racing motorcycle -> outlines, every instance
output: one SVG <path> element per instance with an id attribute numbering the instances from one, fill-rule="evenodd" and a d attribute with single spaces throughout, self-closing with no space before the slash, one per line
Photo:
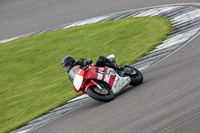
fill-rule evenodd
<path id="1" fill-rule="evenodd" d="M 143 81 L 143 76 L 141 72 L 135 68 L 131 66 L 128 66 L 124 65 L 124 69 L 122 70 L 115 70 L 111 68 L 105 67 L 97 67 L 96 65 L 92 64 L 88 64 L 83 68 L 81 70 L 80 66 L 75 66 L 71 69 L 69 73 L 69 77 L 73 85 L 73 87 L 76 93 L 77 92 L 81 91 L 86 94 L 87 94 L 92 98 L 96 100 L 104 102 L 108 102 L 114 99 L 115 94 L 116 94 L 123 90 L 126 86 L 131 85 L 136 86 L 142 83 Z M 113 54 L 107 57 L 110 61 L 111 61 L 115 63 L 115 57 Z"/>

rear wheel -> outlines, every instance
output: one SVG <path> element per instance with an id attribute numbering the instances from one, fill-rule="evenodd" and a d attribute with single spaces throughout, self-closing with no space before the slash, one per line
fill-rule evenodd
<path id="1" fill-rule="evenodd" d="M 142 83 L 143 81 L 143 74 L 138 70 L 134 68 L 133 69 L 136 73 L 135 74 L 130 76 L 131 80 L 130 85 L 136 86 Z"/>
<path id="2" fill-rule="evenodd" d="M 86 91 L 87 94 L 92 98 L 99 101 L 104 102 L 108 102 L 114 99 L 114 94 L 111 89 L 106 87 L 102 87 L 102 89 L 100 89 L 96 86 L 90 86 Z"/>

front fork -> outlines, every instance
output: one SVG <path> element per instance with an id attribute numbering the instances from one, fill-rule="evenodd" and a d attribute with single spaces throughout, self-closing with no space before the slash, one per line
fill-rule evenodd
<path id="1" fill-rule="evenodd" d="M 93 80 L 91 78 L 91 82 L 95 82 L 97 87 L 100 88 L 98 89 L 102 91 L 103 89 L 100 85 Z"/>

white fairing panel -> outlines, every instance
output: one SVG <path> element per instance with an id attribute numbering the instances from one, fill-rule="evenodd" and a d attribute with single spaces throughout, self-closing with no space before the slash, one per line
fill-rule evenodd
<path id="1" fill-rule="evenodd" d="M 108 83 L 109 83 L 110 78 L 110 74 L 107 73 L 105 76 L 104 81 Z M 108 70 L 109 72 L 109 69 Z"/>
<path id="2" fill-rule="evenodd" d="M 102 80 L 103 79 L 103 75 L 104 69 L 103 67 L 99 67 L 99 70 L 97 78 L 98 80 Z"/>
<path id="3" fill-rule="evenodd" d="M 79 91 L 82 84 L 83 78 L 84 77 L 76 74 L 76 76 L 73 82 L 73 84 L 77 91 Z"/>
<path id="4" fill-rule="evenodd" d="M 114 94 L 118 93 L 118 92 L 128 85 L 129 85 L 130 81 L 131 81 L 130 77 L 121 77 L 118 75 L 116 75 L 116 77 L 112 87 L 112 90 Z"/>

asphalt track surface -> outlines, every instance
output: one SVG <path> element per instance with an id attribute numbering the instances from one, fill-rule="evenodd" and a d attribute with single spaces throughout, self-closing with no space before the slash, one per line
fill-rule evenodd
<path id="1" fill-rule="evenodd" d="M 199 68 L 200 64 L 200 44 L 199 46 L 200 36 L 198 36 L 182 48 L 164 60 L 160 62 L 144 72 L 145 81 L 142 85 L 135 87 L 129 87 L 126 91 L 119 95 L 112 101 L 108 103 L 103 103 L 95 101 L 92 101 L 65 115 L 33 131 L 35 133 L 46 133 L 44 132 L 53 133 L 65 132 L 74 133 L 84 133 L 89 132 L 102 133 L 106 132 L 121 133 L 133 133 L 137 132 L 144 133 L 152 133 L 157 132 L 172 133 L 176 132 L 185 133 L 200 133 L 200 72 Z M 131 9 L 168 4 L 194 2 L 200 2 L 196 0 L 177 0 L 171 1 L 167 0 L 153 0 L 149 1 L 139 0 L 126 0 L 122 1 L 118 0 L 101 1 L 83 0 L 64 1 L 60 0 L 55 1 L 51 0 L 47 0 L 42 2 L 30 0 L 17 0 L 13 1 L 9 0 L 0 0 L 0 39 L 5 39 L 30 32 L 48 28 L 58 25 L 98 16 Z"/>
<path id="2" fill-rule="evenodd" d="M 40 30 L 44 30 L 56 26 L 77 21 L 94 17 L 112 13 L 146 7 L 153 6 L 168 4 L 181 3 L 196 2 L 200 2 L 199 0 L 39 0 L 0 0 L 0 40 L 6 39 L 24 34 Z"/>

